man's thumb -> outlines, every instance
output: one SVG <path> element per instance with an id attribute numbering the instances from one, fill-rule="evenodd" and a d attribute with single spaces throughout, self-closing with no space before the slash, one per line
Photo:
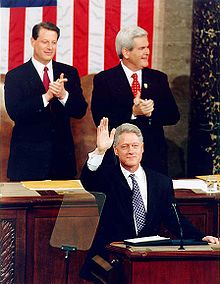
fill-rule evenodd
<path id="1" fill-rule="evenodd" d="M 137 92 L 136 98 L 139 100 L 141 97 L 141 93 L 142 92 L 138 91 Z"/>

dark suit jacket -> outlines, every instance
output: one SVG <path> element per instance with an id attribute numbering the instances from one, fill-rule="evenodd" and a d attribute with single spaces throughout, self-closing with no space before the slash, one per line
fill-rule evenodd
<path id="1" fill-rule="evenodd" d="M 121 170 L 119 165 L 109 165 L 103 164 L 95 171 L 90 171 L 86 164 L 83 168 L 81 176 L 81 180 L 83 185 L 87 191 L 94 191 L 103 192 L 106 196 L 106 200 L 99 225 L 99 229 L 94 242 L 93 250 L 96 252 L 102 252 L 106 244 L 115 241 L 122 241 L 125 239 L 137 237 L 136 236 L 135 228 L 133 219 L 132 198 L 132 192 Z M 168 177 L 164 175 L 148 169 L 144 168 L 147 178 L 147 205 L 146 224 L 142 231 L 139 233 L 138 237 L 155 235 L 160 234 L 161 224 L 163 224 L 171 233 L 179 238 L 180 234 L 179 226 L 174 212 L 172 207 L 172 203 L 175 202 L 172 180 Z M 180 218 L 183 228 L 184 238 L 187 238 L 201 240 L 205 235 L 199 231 L 194 227 L 180 214 Z"/>
<path id="2" fill-rule="evenodd" d="M 53 61 L 54 80 L 56 80 L 62 72 L 68 80 L 65 84 L 65 88 L 69 94 L 68 99 L 64 107 L 55 97 L 45 109 L 41 95 L 45 93 L 44 86 L 31 60 L 26 63 L 10 71 L 6 74 L 5 85 L 5 102 L 7 111 L 10 117 L 14 122 L 10 148 L 10 155 L 8 165 L 8 177 L 12 180 L 38 180 L 50 178 L 57 179 L 69 179 L 74 177 L 76 173 L 76 167 L 74 151 L 74 145 L 71 132 L 70 121 L 70 117 L 79 118 L 84 116 L 87 108 L 87 104 L 83 96 L 78 73 L 76 69 L 71 66 Z"/>
<path id="3" fill-rule="evenodd" d="M 154 110 L 152 115 L 149 119 L 145 116 L 138 116 L 136 120 L 131 120 L 133 101 L 133 95 L 129 83 L 120 63 L 119 65 L 111 69 L 101 72 L 94 77 L 94 84 L 91 107 L 93 118 L 96 125 L 99 125 L 100 119 L 104 116 L 109 118 L 110 128 L 116 127 L 125 122 L 132 123 L 138 126 L 141 130 L 144 137 L 144 152 L 142 164 L 157 171 L 164 173 L 167 173 L 167 154 L 166 143 L 164 135 L 163 126 L 168 125 L 176 124 L 180 117 L 177 106 L 168 84 L 167 76 L 163 73 L 152 69 L 146 68 L 142 69 L 142 79 L 141 98 L 146 99 L 152 99 L 154 102 Z"/>
<path id="4" fill-rule="evenodd" d="M 144 168 L 147 178 L 147 205 L 146 222 L 145 226 L 137 237 L 133 218 L 132 199 L 132 192 L 121 170 L 119 165 L 107 165 L 103 163 L 96 171 L 90 171 L 86 164 L 83 168 L 81 175 L 81 180 L 83 185 L 87 191 L 91 191 L 102 192 L 106 195 L 106 199 L 100 220 L 98 229 L 94 240 L 85 262 L 81 270 L 81 277 L 92 280 L 90 272 L 93 269 L 94 263 L 91 258 L 95 255 L 100 255 L 107 260 L 108 258 L 108 253 L 105 249 L 106 245 L 115 241 L 122 241 L 131 238 L 156 235 L 160 233 L 161 223 L 174 235 L 180 238 L 180 228 L 175 214 L 172 208 L 172 203 L 175 202 L 173 191 L 172 181 L 169 177 L 151 170 Z M 184 238 L 201 240 L 205 235 L 199 231 L 179 213 L 180 221 L 182 225 Z"/>

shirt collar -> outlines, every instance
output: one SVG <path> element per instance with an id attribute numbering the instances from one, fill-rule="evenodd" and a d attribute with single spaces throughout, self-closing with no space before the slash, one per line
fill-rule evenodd
<path id="1" fill-rule="evenodd" d="M 122 172 L 124 175 L 126 179 L 128 179 L 130 174 L 134 174 L 136 176 L 134 177 L 140 178 L 142 177 L 143 169 L 141 165 L 139 165 L 138 169 L 133 173 L 132 173 L 127 170 L 120 164 L 120 169 L 121 167 Z"/>
<path id="2" fill-rule="evenodd" d="M 37 60 L 33 57 L 32 58 L 32 62 L 34 66 L 38 72 L 39 73 L 43 73 L 45 65 L 46 67 L 47 65 L 48 71 L 48 72 L 52 72 L 52 60 L 46 65 L 43 64 Z"/>
<path id="3" fill-rule="evenodd" d="M 131 70 L 124 64 L 122 60 L 121 61 L 121 65 L 128 79 L 130 79 L 133 74 L 136 73 L 138 76 L 138 80 L 141 80 L 141 75 L 142 75 L 141 71 L 142 71 L 141 69 L 135 72 Z"/>

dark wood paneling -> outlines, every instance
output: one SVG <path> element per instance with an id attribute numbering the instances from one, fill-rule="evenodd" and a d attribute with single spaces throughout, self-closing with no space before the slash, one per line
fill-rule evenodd
<path id="1" fill-rule="evenodd" d="M 119 284 L 123 283 L 130 284 L 173 284 L 206 284 L 210 283 L 214 284 L 218 284 L 220 279 L 219 260 L 220 253 L 216 251 L 206 251 L 202 250 L 194 251 L 170 251 L 160 251 L 132 252 L 125 249 L 115 248 L 109 246 L 111 253 L 111 258 L 116 258 L 120 259 L 120 263 L 109 275 L 109 284 Z"/>
<path id="2" fill-rule="evenodd" d="M 8 198 L 4 197 L 0 199 L 0 239 L 1 267 L 4 267 L 6 272 L 0 275 L 6 279 L 10 279 L 12 283 L 25 284 L 33 283 L 37 284 L 48 283 L 65 283 L 65 267 L 64 250 L 50 246 L 50 239 L 59 210 L 63 200 L 63 196 L 59 195 L 47 196 L 47 195 L 37 197 L 18 197 Z M 190 218 L 195 225 L 200 229 L 205 230 L 208 235 L 213 232 L 217 232 L 219 221 L 219 198 L 217 195 L 195 194 L 193 192 L 185 190 L 177 190 L 176 195 L 177 199 L 183 213 Z M 80 284 L 88 283 L 79 278 L 79 271 L 85 256 L 85 252 L 76 251 L 78 252 L 71 252 L 69 258 L 69 283 Z M 75 205 L 76 214 L 79 214 L 81 205 L 88 211 L 90 206 L 87 202 L 83 204 L 79 202 Z M 132 269 L 127 264 L 126 269 Z M 170 263 L 173 267 L 176 263 Z M 166 265 L 164 262 L 159 265 Z M 5 284 L 11 282 L 1 282 Z"/>
<path id="3" fill-rule="evenodd" d="M 13 209 L 12 210 L 8 209 L 0 210 L 0 249 L 1 255 L 0 260 L 1 264 L 0 283 L 25 283 L 24 274 L 25 276 L 26 254 L 26 211 L 22 208 L 21 210 Z"/>

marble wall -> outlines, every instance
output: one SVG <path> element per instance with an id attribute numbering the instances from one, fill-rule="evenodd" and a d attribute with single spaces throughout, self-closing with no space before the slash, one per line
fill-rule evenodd
<path id="1" fill-rule="evenodd" d="M 153 58 L 153 62 L 152 67 L 160 70 L 166 73 L 168 76 L 170 84 L 180 110 L 181 118 L 177 125 L 164 127 L 168 144 L 169 166 L 169 174 L 173 177 L 182 177 L 186 176 L 187 170 L 187 156 L 189 116 L 190 102 L 190 76 L 192 26 L 192 20 L 193 0 L 155 0 L 155 26 L 154 35 Z"/>
<path id="2" fill-rule="evenodd" d="M 192 59 L 191 84 L 191 108 L 190 119 L 191 117 L 189 136 L 189 173 L 192 175 L 207 174 L 220 174 L 220 0 L 209 0 L 204 1 L 194 0 L 193 15 Z"/>

